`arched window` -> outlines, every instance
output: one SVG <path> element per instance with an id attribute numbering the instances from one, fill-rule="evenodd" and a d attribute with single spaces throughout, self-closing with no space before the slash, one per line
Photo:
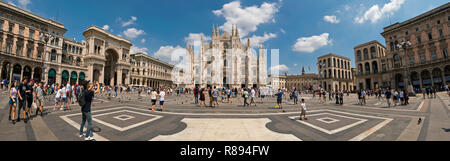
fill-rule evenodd
<path id="1" fill-rule="evenodd" d="M 375 61 L 373 62 L 372 63 L 372 67 L 373 73 L 378 73 L 378 65 L 376 61 Z"/>
<path id="2" fill-rule="evenodd" d="M 369 63 L 365 63 L 365 74 L 370 74 L 370 64 Z"/>
<path id="3" fill-rule="evenodd" d="M 357 61 L 361 61 L 362 57 L 361 56 L 361 51 L 359 49 L 357 52 Z"/>
<path id="4" fill-rule="evenodd" d="M 371 47 L 370 50 L 371 58 L 374 59 L 377 57 L 376 52 L 376 51 L 375 47 Z"/>
<path id="5" fill-rule="evenodd" d="M 364 55 L 364 60 L 368 60 L 369 58 L 369 56 L 368 49 L 364 49 L 363 51 Z"/>
<path id="6" fill-rule="evenodd" d="M 392 42 L 390 42 L 390 50 L 393 51 L 394 51 L 395 47 L 394 48 L 394 43 Z"/>

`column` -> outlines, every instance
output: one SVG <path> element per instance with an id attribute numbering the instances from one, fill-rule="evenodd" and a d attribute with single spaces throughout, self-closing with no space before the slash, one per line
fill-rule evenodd
<path id="1" fill-rule="evenodd" d="M 31 72 L 31 79 L 34 80 L 34 71 L 35 71 L 32 67 Z"/>
<path id="2" fill-rule="evenodd" d="M 423 87 L 423 83 L 422 80 L 423 82 L 422 77 L 421 73 L 417 74 L 419 75 L 420 86 L 421 90 Z"/>
<path id="3" fill-rule="evenodd" d="M 21 83 L 23 80 L 23 73 L 25 66 L 23 66 L 21 70 L 21 74 L 20 79 Z"/>
<path id="4" fill-rule="evenodd" d="M 12 80 L 13 76 L 12 78 L 13 72 L 12 74 L 13 70 L 13 65 L 11 62 L 9 73 L 10 76 L 9 81 L 9 86 L 11 87 L 12 82 L 13 84 Z"/>
<path id="5" fill-rule="evenodd" d="M 117 74 L 117 81 L 118 81 L 117 85 L 120 85 L 125 83 L 123 82 L 122 81 L 122 68 L 120 67 L 118 67 Z"/>

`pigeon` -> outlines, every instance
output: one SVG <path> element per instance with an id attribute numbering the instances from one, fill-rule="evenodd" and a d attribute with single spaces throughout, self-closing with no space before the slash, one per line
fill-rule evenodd
<path id="1" fill-rule="evenodd" d="M 418 124 L 419 125 L 420 125 L 422 121 L 421 117 L 420 119 L 419 117 Z"/>

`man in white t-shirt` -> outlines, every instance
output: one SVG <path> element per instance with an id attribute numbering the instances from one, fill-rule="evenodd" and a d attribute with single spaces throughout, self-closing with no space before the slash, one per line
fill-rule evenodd
<path id="1" fill-rule="evenodd" d="M 61 89 L 60 88 L 61 96 L 61 101 L 63 105 L 60 110 L 64 110 L 65 106 L 66 108 L 67 100 L 67 91 L 66 86 L 62 86 L 64 87 Z"/>
<path id="2" fill-rule="evenodd" d="M 165 89 L 162 89 L 158 95 L 160 98 L 160 106 L 162 112 L 164 108 L 165 95 L 166 97 Z"/>
<path id="3" fill-rule="evenodd" d="M 251 100 L 250 105 L 253 103 L 256 107 L 257 105 L 256 106 L 256 101 L 255 97 L 256 93 L 255 88 L 252 88 L 251 93 Z"/>

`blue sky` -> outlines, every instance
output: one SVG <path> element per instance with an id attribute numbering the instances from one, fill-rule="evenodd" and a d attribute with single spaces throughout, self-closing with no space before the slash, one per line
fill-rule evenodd
<path id="1" fill-rule="evenodd" d="M 299 74 L 303 65 L 308 72 L 316 73 L 316 64 L 317 57 L 329 53 L 336 53 L 354 59 L 353 49 L 356 45 L 376 39 L 385 45 L 384 39 L 380 34 L 386 26 L 392 23 L 409 19 L 448 2 L 447 0 L 244 0 L 238 1 L 222 0 L 68 0 L 4 0 L 44 17 L 54 19 L 65 24 L 68 31 L 65 35 L 79 41 L 83 40 L 82 34 L 87 27 L 93 25 L 104 27 L 113 33 L 130 39 L 134 45 L 133 51 L 142 51 L 165 60 L 174 54 L 179 54 L 186 45 L 186 40 L 197 40 L 202 32 L 207 37 L 211 36 L 212 27 L 213 23 L 221 26 L 222 31 L 231 28 L 226 24 L 238 24 L 244 40 L 250 37 L 256 42 L 263 43 L 267 49 L 280 49 L 280 65 L 278 69 L 285 70 L 292 74 Z"/>

